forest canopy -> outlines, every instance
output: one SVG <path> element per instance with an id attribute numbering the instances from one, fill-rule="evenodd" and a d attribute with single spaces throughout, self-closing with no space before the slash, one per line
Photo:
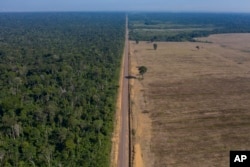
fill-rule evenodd
<path id="1" fill-rule="evenodd" d="M 230 33 L 250 33 L 250 14 L 222 13 L 130 13 L 129 15 L 130 23 L 129 21 L 130 35 L 130 40 L 158 41 L 195 41 L 194 38 L 207 36 L 211 34 Z"/>
<path id="2" fill-rule="evenodd" d="M 67 166 L 102 167 L 109 166 L 111 143 L 111 136 L 113 129 L 113 122 L 116 96 L 122 51 L 124 46 L 125 24 L 125 13 L 81 13 L 0 13 L 0 20 L 0 135 L 0 166 Z"/>

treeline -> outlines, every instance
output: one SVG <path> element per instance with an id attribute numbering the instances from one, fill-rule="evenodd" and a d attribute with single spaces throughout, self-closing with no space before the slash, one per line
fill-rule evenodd
<path id="1" fill-rule="evenodd" d="M 202 37 L 207 36 L 211 34 L 230 33 L 250 33 L 250 14 L 239 14 L 229 13 L 225 14 L 201 13 L 132 13 L 129 15 L 130 25 L 129 23 L 130 33 L 130 39 L 134 40 L 159 41 L 194 41 L 194 37 Z M 139 33 L 135 30 L 146 29 L 152 29 L 150 30 L 159 29 L 165 30 L 172 29 L 184 29 L 197 28 L 202 30 L 184 31 L 180 31 L 177 33 L 165 33 L 153 35 L 149 36 L 148 34 L 144 33 Z M 210 30 L 206 28 L 212 28 Z M 204 30 L 201 29 L 204 28 Z"/>
<path id="2" fill-rule="evenodd" d="M 53 166 L 63 166 L 104 167 L 109 165 L 111 146 L 111 136 L 113 129 L 113 122 L 120 64 L 124 44 L 125 24 L 125 14 L 121 13 L 1 13 L 0 18 L 0 132 L 0 166 L 42 166 L 46 167 Z"/>

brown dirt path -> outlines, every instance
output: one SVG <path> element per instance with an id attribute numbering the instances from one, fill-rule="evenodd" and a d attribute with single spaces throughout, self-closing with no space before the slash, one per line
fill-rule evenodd
<path id="1" fill-rule="evenodd" d="M 128 167 L 129 165 L 129 140 L 128 136 L 129 136 L 128 117 L 128 79 L 126 79 L 126 76 L 128 76 L 128 36 L 127 21 L 127 17 L 126 20 L 126 32 L 124 56 L 124 69 L 123 74 L 122 97 L 121 111 L 120 134 L 119 150 L 118 159 L 118 166 L 121 167 Z"/>
<path id="2" fill-rule="evenodd" d="M 128 167 L 129 165 L 129 138 L 128 113 L 128 79 L 126 79 L 126 76 L 128 76 L 128 26 L 127 27 L 128 21 L 126 16 L 126 31 L 125 42 L 124 53 L 122 61 L 120 77 L 119 85 L 120 85 L 118 94 L 117 103 L 117 108 L 115 122 L 115 127 L 114 134 L 112 140 L 112 146 L 111 163 L 111 167 Z"/>
<path id="3" fill-rule="evenodd" d="M 125 77 L 128 76 L 128 27 L 128 21 L 126 16 L 126 34 L 125 41 L 124 60 L 123 76 L 122 90 L 121 116 L 120 129 L 120 133 L 118 159 L 118 166 L 121 167 L 128 167 L 129 165 L 129 135 L 128 116 L 128 104 L 129 106 L 128 99 L 128 79 Z"/>

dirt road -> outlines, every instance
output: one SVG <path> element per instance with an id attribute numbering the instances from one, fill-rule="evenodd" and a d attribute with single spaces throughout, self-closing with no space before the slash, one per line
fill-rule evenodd
<path id="1" fill-rule="evenodd" d="M 118 162 L 118 167 L 128 167 L 129 165 L 129 134 L 128 115 L 128 104 L 129 106 L 128 99 L 128 79 L 126 79 L 126 76 L 128 76 L 128 20 L 126 16 L 126 32 L 125 43 L 123 60 L 124 64 L 123 73 L 122 90 L 122 94 L 121 113 L 120 130 L 119 139 L 119 143 Z"/>

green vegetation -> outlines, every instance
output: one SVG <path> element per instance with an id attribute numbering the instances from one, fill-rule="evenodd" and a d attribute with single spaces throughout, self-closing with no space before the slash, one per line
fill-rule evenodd
<path id="1" fill-rule="evenodd" d="M 147 67 L 143 66 L 141 66 L 139 67 L 138 68 L 140 76 L 141 74 L 142 80 L 144 75 L 147 71 Z"/>
<path id="2" fill-rule="evenodd" d="M 39 166 L 43 167 L 62 166 L 105 167 L 109 166 L 111 146 L 111 136 L 113 129 L 113 122 L 120 64 L 124 44 L 125 24 L 125 15 L 120 13 L 13 13 L 1 13 L 0 18 L 0 110 L 0 166 Z"/>
<path id="3" fill-rule="evenodd" d="M 228 33 L 243 33 L 250 32 L 250 14 L 219 14 L 197 13 L 131 13 L 129 16 L 129 20 L 130 38 L 131 40 L 157 41 L 195 41 L 194 38 L 207 36 L 211 34 Z"/>

